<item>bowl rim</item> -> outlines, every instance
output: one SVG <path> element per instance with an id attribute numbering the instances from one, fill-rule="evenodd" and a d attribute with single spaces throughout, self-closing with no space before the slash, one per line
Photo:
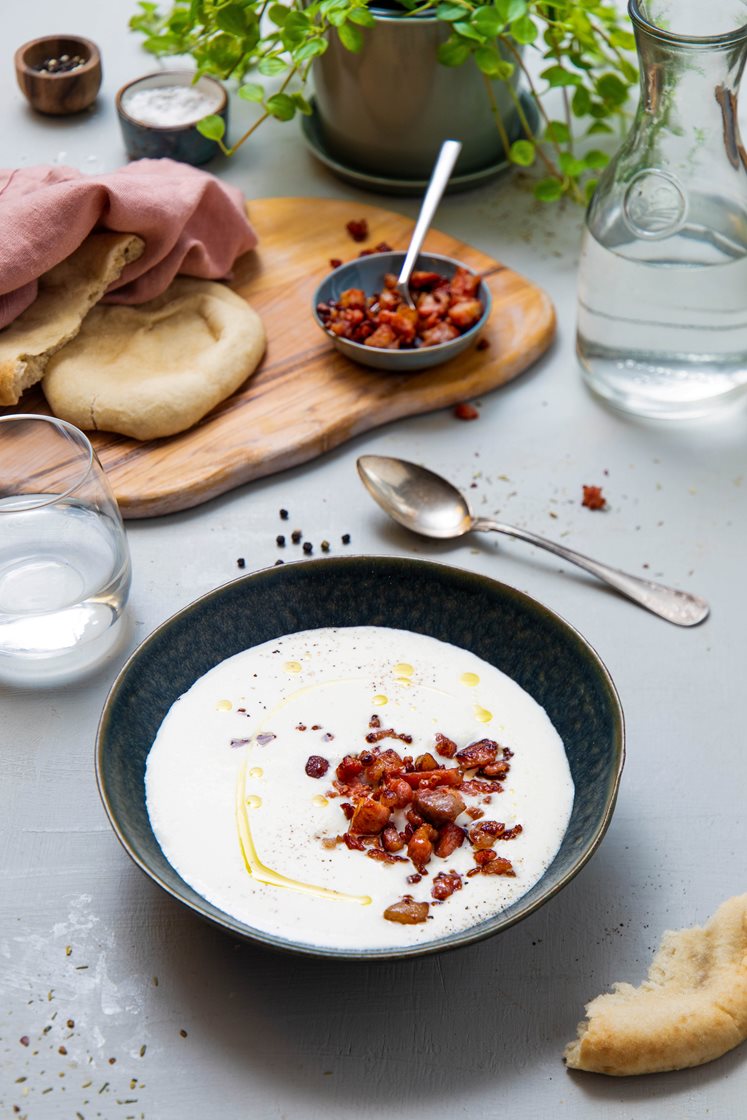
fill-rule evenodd
<path id="1" fill-rule="evenodd" d="M 474 944 L 500 933 L 528 917 L 558 894 L 585 866 L 597 850 L 608 828 L 614 811 L 626 757 L 625 717 L 617 688 L 606 665 L 596 650 L 577 628 L 554 610 L 528 594 L 481 573 L 436 561 L 406 557 L 361 554 L 356 556 L 320 558 L 294 561 L 279 567 L 272 565 L 221 584 L 179 609 L 153 629 L 138 645 L 121 668 L 108 692 L 96 731 L 94 763 L 98 792 L 109 822 L 119 842 L 132 861 L 158 886 L 178 902 L 217 928 L 263 948 L 298 956 L 343 961 L 386 961 L 424 957 Z M 112 707 L 137 660 L 177 621 L 185 618 L 237 585 L 269 579 L 282 579 L 293 569 L 325 566 L 325 570 L 375 567 L 386 568 L 389 564 L 460 579 L 473 580 L 502 596 L 506 595 L 546 615 L 580 645 L 595 665 L 609 695 L 614 719 L 614 774 L 600 819 L 575 862 L 550 888 L 506 919 L 501 910 L 491 919 L 449 935 L 448 939 L 380 950 L 352 951 L 297 942 L 249 926 L 225 912 L 223 921 L 199 903 L 186 898 L 161 877 L 138 853 L 120 826 L 107 792 L 104 774 L 105 738 Z M 216 907 L 192 888 L 204 903 Z"/>
<path id="2" fill-rule="evenodd" d="M 485 327 L 492 309 L 492 294 L 483 274 L 470 267 L 458 259 L 450 256 L 421 249 L 416 260 L 416 266 L 421 257 L 428 257 L 434 260 L 456 265 L 463 268 L 480 279 L 480 290 L 484 307 L 480 319 L 469 328 L 455 338 L 432 346 L 392 351 L 394 355 L 426 352 L 436 354 L 456 345 Z M 350 261 L 344 262 L 326 274 L 316 287 L 312 303 L 312 310 L 315 321 L 327 338 L 337 344 L 370 354 L 373 348 L 349 339 L 339 337 L 327 330 L 318 314 L 319 292 L 332 276 L 360 264 L 361 258 L 357 257 Z M 407 250 L 397 250 L 393 249 L 386 252 L 368 254 L 366 259 L 405 257 Z"/>
<path id="3" fill-rule="evenodd" d="M 122 103 L 122 99 L 129 89 L 143 81 L 156 77 L 173 76 L 179 78 L 187 76 L 191 79 L 188 83 L 175 80 L 174 84 L 180 85 L 195 84 L 192 80 L 196 75 L 196 71 L 186 69 L 165 69 L 141 75 L 123 84 L 117 91 L 115 95 L 115 107 L 120 118 L 142 129 L 159 133 L 167 133 L 181 132 L 195 129 L 198 120 L 176 125 L 156 125 L 144 122 L 130 115 Z M 198 75 L 198 79 L 211 82 L 220 92 L 221 100 L 214 111 L 217 116 L 227 111 L 228 97 L 226 89 L 220 81 L 211 75 L 204 74 Z"/>
<path id="4" fill-rule="evenodd" d="M 90 72 L 101 66 L 101 60 L 99 48 L 93 41 L 85 37 L 78 35 L 58 34 L 41 36 L 26 42 L 17 48 L 14 54 L 14 63 L 17 71 L 44 80 L 54 80 L 78 78 L 83 74 Z M 28 51 L 44 43 L 56 40 L 66 40 L 82 44 L 89 56 L 82 65 L 71 71 L 56 73 L 52 73 L 37 70 L 28 64 L 25 57 Z"/>

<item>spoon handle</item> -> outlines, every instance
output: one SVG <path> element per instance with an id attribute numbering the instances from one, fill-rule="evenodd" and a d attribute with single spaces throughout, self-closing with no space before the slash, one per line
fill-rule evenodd
<path id="1" fill-rule="evenodd" d="M 472 528 L 481 531 L 495 531 L 532 544 L 550 552 L 580 567 L 614 588 L 622 594 L 651 612 L 679 626 L 695 626 L 708 616 L 710 608 L 704 600 L 686 592 L 665 586 L 654 581 L 638 578 L 590 558 L 526 530 L 510 526 L 487 519 L 478 518 L 473 521 Z"/>
<path id="2" fill-rule="evenodd" d="M 423 243 L 462 147 L 461 142 L 447 139 L 442 145 L 428 185 L 402 268 L 398 280 L 399 285 L 407 285 Z"/>

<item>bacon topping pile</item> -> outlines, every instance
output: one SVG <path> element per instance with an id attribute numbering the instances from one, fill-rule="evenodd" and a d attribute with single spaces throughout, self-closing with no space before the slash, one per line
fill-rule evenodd
<path id="1" fill-rule="evenodd" d="M 428 751 L 415 759 L 383 744 L 385 740 L 411 744 L 412 736 L 381 726 L 381 718 L 375 715 L 370 719 L 365 749 L 345 755 L 337 766 L 328 798 L 341 797 L 340 807 L 348 823 L 347 832 L 321 841 L 326 848 L 340 844 L 382 863 L 412 863 L 414 870 L 407 882 L 418 883 L 428 872 L 432 860 L 446 860 L 466 842 L 472 847 L 475 864 L 466 876 L 480 874 L 516 877 L 512 862 L 495 851 L 497 844 L 517 838 L 523 831 L 521 823 L 508 828 L 502 821 L 484 819 L 484 809 L 468 804 L 466 798 L 479 798 L 483 806 L 504 789 L 501 782 L 510 771 L 512 751 L 485 737 L 459 749 L 454 741 L 438 732 L 432 750 L 443 759 L 454 760 L 451 766 L 440 762 Z M 434 903 L 416 902 L 408 894 L 385 910 L 386 920 L 414 925 L 428 919 L 430 906 L 440 904 L 462 887 L 462 875 L 447 868 L 435 872 L 431 892 Z M 312 755 L 305 768 L 310 777 L 321 776 L 323 759 Z M 463 814 L 468 820 L 464 827 L 456 822 Z"/>
<path id="2" fill-rule="evenodd" d="M 362 289 L 350 288 L 341 293 L 339 299 L 317 305 L 317 312 L 326 329 L 336 336 L 372 347 L 387 349 L 411 349 L 437 345 L 456 338 L 473 327 L 483 315 L 483 304 L 477 297 L 481 278 L 460 266 L 451 279 L 434 272 L 414 271 L 410 280 L 410 289 L 416 308 L 410 308 L 396 290 L 397 276 L 386 273 L 383 290 L 368 297 Z"/>

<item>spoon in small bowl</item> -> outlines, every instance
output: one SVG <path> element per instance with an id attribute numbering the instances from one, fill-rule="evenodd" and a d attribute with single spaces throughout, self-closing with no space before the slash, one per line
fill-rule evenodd
<path id="1" fill-rule="evenodd" d="M 357 460 L 358 472 L 369 493 L 393 519 L 408 529 L 425 536 L 440 539 L 458 538 L 473 530 L 499 532 L 546 550 L 585 570 L 649 611 L 679 626 L 695 626 L 707 618 L 710 608 L 704 600 L 689 593 L 630 575 L 523 529 L 473 515 L 464 496 L 447 480 L 425 468 L 401 459 L 366 454 Z"/>
<path id="2" fill-rule="evenodd" d="M 442 145 L 431 175 L 416 223 L 396 285 L 396 290 L 407 305 L 414 310 L 415 305 L 409 290 L 409 281 L 425 238 L 430 227 L 462 147 L 461 142 L 453 140 L 445 140 Z"/>

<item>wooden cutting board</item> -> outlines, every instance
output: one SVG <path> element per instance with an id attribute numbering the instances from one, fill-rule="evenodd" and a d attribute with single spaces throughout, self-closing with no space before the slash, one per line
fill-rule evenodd
<path id="1" fill-rule="evenodd" d="M 314 290 L 329 268 L 329 258 L 352 259 L 361 249 L 384 240 L 395 248 L 405 249 L 414 223 L 402 215 L 355 201 L 303 198 L 270 198 L 251 202 L 247 209 L 261 241 L 257 250 L 238 261 L 232 286 L 262 314 L 269 344 L 261 366 L 243 389 L 229 398 L 187 433 L 146 443 L 103 432 L 89 433 L 126 518 L 152 517 L 193 507 L 244 483 L 308 461 L 356 435 L 393 420 L 449 406 L 502 385 L 535 361 L 551 343 L 555 327 L 554 309 L 548 296 L 540 289 L 480 251 L 436 230 L 429 232 L 424 249 L 454 257 L 484 275 L 494 297 L 490 320 L 483 334 L 490 346 L 477 352 L 474 348 L 437 368 L 413 374 L 384 374 L 356 365 L 338 353 L 312 320 L 311 305 Z M 346 221 L 366 217 L 371 237 L 365 244 L 355 244 L 345 231 Z M 29 391 L 15 410 L 50 412 L 39 389 Z"/>

